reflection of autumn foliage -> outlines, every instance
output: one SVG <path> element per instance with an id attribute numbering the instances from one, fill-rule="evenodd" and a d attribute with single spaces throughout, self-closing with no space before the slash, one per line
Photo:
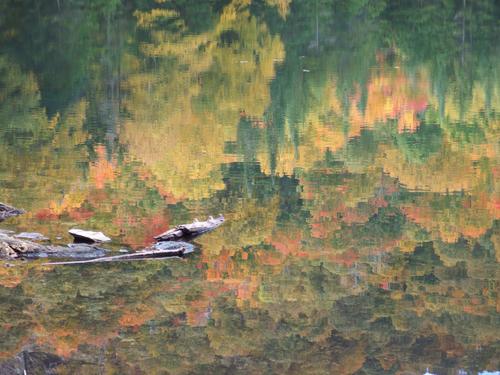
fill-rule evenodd
<path id="1" fill-rule="evenodd" d="M 99 143 L 88 153 L 91 137 L 85 126 L 89 102 L 81 98 L 60 113 L 48 116 L 41 106 L 36 78 L 0 58 L 0 68 L 9 72 L 5 86 L 29 110 L 16 120 L 16 127 L 31 123 L 42 141 L 29 157 L 7 151 L 0 154 L 8 179 L 0 192 L 14 204 L 21 202 L 31 213 L 19 219 L 20 227 L 53 232 L 52 226 L 84 225 L 102 230 L 124 244 L 142 248 L 169 225 L 223 208 L 227 221 L 221 228 L 196 240 L 201 249 L 187 258 L 75 268 L 0 267 L 0 296 L 4 302 L 0 308 L 0 356 L 12 356 L 28 343 L 42 344 L 64 357 L 100 352 L 107 372 L 153 373 L 159 369 L 174 373 L 234 373 L 235 368 L 254 373 L 417 373 L 416 363 L 459 364 L 477 356 L 476 344 L 494 349 L 498 339 L 492 327 L 500 309 L 497 271 L 500 251 L 498 175 L 498 88 L 476 83 L 465 106 L 452 95 L 454 87 L 437 97 L 428 67 L 389 67 L 382 57 L 367 74 L 366 87 L 357 82 L 350 95 L 331 71 L 316 82 L 301 71 L 302 82 L 311 82 L 313 98 L 297 110 L 298 125 L 285 113 L 281 130 L 268 113 L 275 105 L 269 82 L 287 67 L 276 68 L 275 62 L 287 58 L 281 38 L 249 9 L 250 0 L 240 0 L 225 5 L 212 28 L 193 35 L 178 12 L 156 9 L 135 13 L 138 31 L 146 39 L 137 46 L 138 55 L 125 53 L 121 86 L 123 112 L 118 141 L 126 152 L 122 159 Z M 286 20 L 291 1 L 267 0 Z M 9 102 L 0 104 L 0 119 L 11 118 Z M 481 363 L 496 363 L 490 349 L 481 353 Z M 233 163 L 245 157 L 259 165 L 258 173 L 246 163 Z M 419 138 L 430 123 L 433 131 Z M 31 203 L 22 196 L 38 197 Z M 166 30 L 164 22 L 178 30 Z M 239 154 L 244 145 L 249 154 Z M 246 122 L 250 131 L 241 131 Z M 26 168 L 18 175 L 19 164 Z"/>
<path id="2" fill-rule="evenodd" d="M 402 206 L 403 212 L 412 220 L 436 235 L 437 237 L 449 242 L 454 242 L 461 236 L 477 238 L 484 234 L 492 226 L 492 221 L 500 218 L 499 210 L 490 209 L 492 205 L 489 201 L 490 198 L 484 194 L 479 194 L 476 196 L 467 195 L 463 197 L 458 196 L 444 197 L 433 195 L 422 196 L 414 204 Z M 451 203 L 440 205 L 440 201 Z"/>
<path id="3" fill-rule="evenodd" d="M 372 126 L 381 122 L 383 123 L 389 120 L 397 120 L 399 132 L 408 131 L 412 132 L 416 130 L 420 124 L 417 115 L 425 110 L 428 104 L 429 88 L 429 82 L 425 71 L 420 71 L 411 76 L 402 69 L 396 69 L 391 71 L 391 69 L 382 67 L 380 70 L 374 70 L 367 87 L 368 95 L 366 107 L 366 111 L 363 117 L 363 122 L 365 126 Z"/>
<path id="4" fill-rule="evenodd" d="M 82 163 L 87 157 L 87 153 L 80 146 L 87 140 L 87 135 L 83 128 L 88 103 L 83 99 L 72 104 L 62 113 L 57 113 L 49 119 L 40 106 L 38 88 L 34 82 L 31 88 L 36 94 L 38 99 L 29 105 L 36 107 L 26 112 L 25 124 L 19 124 L 21 130 L 23 126 L 34 126 L 37 132 L 35 138 L 39 141 L 46 139 L 39 145 L 30 147 L 30 151 L 20 153 L 15 148 L 10 151 L 6 149 L 1 153 L 3 158 L 8 158 L 1 163 L 11 169 L 7 178 L 17 181 L 18 189 L 3 189 L 2 195 L 11 202 L 26 208 L 29 213 L 26 218 L 50 219 L 58 217 L 62 212 L 79 208 L 85 196 L 83 189 L 84 183 L 75 169 L 78 163 Z M 27 201 L 28 197 L 37 197 Z M 22 95 L 29 95 L 22 90 Z"/>
<path id="5" fill-rule="evenodd" d="M 311 108 L 307 108 L 306 117 L 303 124 L 286 123 L 284 138 L 279 145 L 279 151 L 276 157 L 275 174 L 292 176 L 296 170 L 313 168 L 315 163 L 323 157 L 326 152 L 335 152 L 341 150 L 349 139 L 360 135 L 360 127 L 352 123 L 348 130 L 343 129 L 341 124 L 336 116 L 341 113 L 343 109 L 336 92 L 336 78 L 330 78 L 321 90 L 317 101 Z M 263 142 L 257 151 L 257 157 L 265 173 L 271 174 L 271 162 L 268 150 L 270 145 Z M 300 141 L 294 138 L 291 129 L 295 126 L 300 127 Z M 332 112 L 335 116 L 331 116 Z"/>
<path id="6" fill-rule="evenodd" d="M 134 310 L 127 310 L 120 318 L 118 323 L 122 326 L 128 326 L 137 327 L 142 325 L 146 322 L 154 318 L 157 312 L 156 309 L 151 306 L 145 305 L 139 305 L 135 306 Z"/>
<path id="7" fill-rule="evenodd" d="M 114 332 L 99 332 L 92 333 L 81 330 L 76 334 L 74 328 L 70 328 L 58 327 L 47 331 L 44 326 L 37 326 L 34 330 L 39 338 L 37 344 L 42 345 L 48 345 L 54 348 L 55 353 L 62 356 L 67 357 L 76 352 L 82 343 L 89 345 L 102 346 L 106 344 L 110 339 L 117 334 Z"/>
<path id="8" fill-rule="evenodd" d="M 490 343 L 493 338 L 479 323 L 497 309 L 495 286 L 482 281 L 484 277 L 491 277 L 491 271 L 483 270 L 486 274 L 477 273 L 483 261 L 468 257 L 465 271 L 454 263 L 444 267 L 431 245 L 425 245 L 392 263 L 390 253 L 384 259 L 350 250 L 337 255 L 324 249 L 325 243 L 316 248 L 298 231 L 288 228 L 275 231 L 264 244 L 230 250 L 227 246 L 218 253 L 203 252 L 200 257 L 177 262 L 154 262 L 136 266 L 122 265 L 122 282 L 115 284 L 117 269 L 86 269 L 77 282 L 73 281 L 64 287 L 58 282 L 63 276 L 71 279 L 82 270 L 70 269 L 27 275 L 23 281 L 23 289 L 47 310 L 45 315 L 33 310 L 31 316 L 37 323 L 38 342 L 50 346 L 57 353 L 66 357 L 86 346 L 101 347 L 112 341 L 115 348 L 120 348 L 131 340 L 137 345 L 150 346 L 160 353 L 178 346 L 176 339 L 200 334 L 202 338 L 196 349 L 206 356 L 213 351 L 218 355 L 262 355 L 262 348 L 279 345 L 293 338 L 308 342 L 308 353 L 321 353 L 328 348 L 340 358 L 357 356 L 356 362 L 341 359 L 336 365 L 339 369 L 359 369 L 374 344 L 380 350 L 394 352 L 385 338 L 405 333 L 418 336 L 431 333 L 438 336 L 435 350 L 455 358 L 471 349 L 449 321 L 434 326 L 435 319 L 443 311 L 452 316 L 467 316 L 466 325 L 477 324 L 475 342 Z M 399 348 L 400 358 L 384 358 L 385 367 L 396 363 L 408 369 L 405 354 L 412 349 L 403 345 Z M 294 355 L 297 362 L 306 365 L 308 356 L 300 351 Z M 107 295 L 113 295 L 112 304 L 102 299 Z M 172 345 L 165 345 L 165 337 L 171 337 Z M 62 301 L 62 297 L 66 298 L 77 290 L 75 297 Z M 140 368 L 148 368 L 146 363 L 139 361 Z M 120 361 L 130 362 L 128 357 L 120 357 Z M 72 307 L 70 312 L 66 310 L 68 302 Z M 265 355 L 276 355 L 269 349 Z M 440 281 L 428 276 L 429 271 Z M 286 241 L 290 234 L 291 242 Z"/>
<path id="9" fill-rule="evenodd" d="M 131 214 L 124 217 L 117 217 L 114 222 L 114 224 L 120 227 L 120 231 L 125 234 L 122 239 L 124 243 L 129 244 L 134 248 L 139 248 L 154 242 L 154 237 L 160 233 L 164 232 L 169 226 L 169 222 L 168 218 L 163 211 L 156 213 L 151 213 L 146 217 L 137 217 Z"/>
<path id="10" fill-rule="evenodd" d="M 311 171 L 311 175 L 303 179 L 303 184 L 304 188 L 302 193 L 307 203 L 311 208 L 311 237 L 326 239 L 338 230 L 340 230 L 343 224 L 350 225 L 364 223 L 376 212 L 378 208 L 386 205 L 384 198 L 374 196 L 376 190 L 382 182 L 376 175 L 353 175 L 345 174 L 341 171 L 322 171 L 325 176 L 339 176 L 337 184 L 326 184 L 317 183 L 314 178 L 316 171 Z M 371 204 L 362 204 L 367 202 Z"/>
<path id="11" fill-rule="evenodd" d="M 125 123 L 121 139 L 127 144 L 131 155 L 144 163 L 155 176 L 160 190 L 170 201 L 206 198 L 223 187 L 219 165 L 235 159 L 224 152 L 225 142 L 236 139 L 234 126 L 241 108 L 255 116 L 261 116 L 270 101 L 268 83 L 274 74 L 274 58 L 283 58 L 283 48 L 279 39 L 271 35 L 265 24 L 261 23 L 247 11 L 242 11 L 237 1 L 225 7 L 214 30 L 196 36 L 189 34 L 185 36 L 154 29 L 150 30 L 151 40 L 142 47 L 146 56 L 160 57 L 163 64 L 155 72 L 132 74 L 123 85 L 125 90 L 130 91 L 130 99 L 125 102 L 126 109 L 132 114 L 131 120 Z M 149 14 L 139 14 L 139 20 L 176 17 L 175 14 L 152 10 Z M 224 42 L 230 32 L 238 35 L 233 42 Z M 175 69 L 170 68 L 172 56 L 177 59 L 179 67 Z M 197 109 L 196 101 L 205 102 L 204 110 Z"/>
<path id="12" fill-rule="evenodd" d="M 206 266 L 206 277 L 207 281 L 211 282 L 211 289 L 218 292 L 211 294 L 211 298 L 229 291 L 233 291 L 239 303 L 244 301 L 253 299 L 253 295 L 257 289 L 259 284 L 259 278 L 255 275 L 250 275 L 246 272 L 245 265 L 241 263 L 236 253 L 223 249 L 218 255 L 205 258 L 204 262 Z M 262 265 L 266 264 L 264 261 Z"/>
<path id="13" fill-rule="evenodd" d="M 286 18 L 287 15 L 289 11 L 290 3 L 291 5 L 291 0 L 266 0 L 269 5 L 272 6 L 276 7 L 281 17 Z"/>
<path id="14" fill-rule="evenodd" d="M 444 145 L 438 154 L 431 156 L 425 164 L 417 164 L 404 159 L 399 151 L 393 148 L 384 150 L 385 157 L 383 164 L 384 170 L 392 176 L 399 179 L 400 183 L 409 189 L 414 190 L 429 190 L 435 192 L 448 192 L 467 191 L 471 190 L 478 181 L 478 170 L 473 167 L 473 163 L 467 155 L 460 152 L 451 151 L 448 147 L 448 145 Z"/>
<path id="15" fill-rule="evenodd" d="M 99 145 L 95 147 L 95 152 L 97 156 L 97 160 L 90 164 L 90 175 L 91 179 L 94 184 L 95 188 L 100 189 L 104 188 L 105 184 L 106 183 L 114 180 L 115 177 L 116 161 L 108 161 L 106 149 L 104 145 Z"/>
<path id="16" fill-rule="evenodd" d="M 15 287 L 22 282 L 22 281 L 26 276 L 29 271 L 27 267 L 9 267 L 0 265 L 0 286 L 11 288 Z"/>
<path id="17" fill-rule="evenodd" d="M 361 129 L 365 128 L 374 129 L 376 125 L 386 123 L 393 120 L 397 121 L 398 132 L 415 132 L 421 124 L 418 116 L 424 113 L 431 100 L 430 84 L 427 72 L 424 68 L 411 73 L 404 70 L 386 67 L 384 62 L 380 62 L 380 66 L 372 70 L 366 89 L 366 104 L 362 105 L 361 87 L 357 87 L 355 94 L 349 98 L 348 107 L 338 99 L 337 81 L 336 77 L 331 77 L 321 89 L 321 93 L 311 108 L 307 108 L 306 117 L 303 124 L 286 124 L 292 126 L 301 126 L 299 144 L 294 144 L 287 125 L 285 136 L 285 141 L 280 147 L 280 151 L 277 157 L 276 173 L 290 175 L 294 174 L 294 169 L 299 168 L 309 169 L 327 152 L 338 152 L 342 150 L 350 139 L 360 136 Z M 265 172 L 270 173 L 270 162 L 267 153 L 268 145 L 262 145 L 262 149 L 259 153 L 259 160 Z M 342 119 L 348 120 L 349 125 L 346 130 L 342 123 Z"/>
<path id="18" fill-rule="evenodd" d="M 272 245 L 275 249 L 285 256 L 293 256 L 298 255 L 301 249 L 302 233 L 298 231 L 293 231 L 288 230 L 284 231 L 276 231 L 265 241 Z"/>

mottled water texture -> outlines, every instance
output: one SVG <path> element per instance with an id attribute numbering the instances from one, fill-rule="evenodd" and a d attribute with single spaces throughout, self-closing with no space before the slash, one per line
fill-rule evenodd
<path id="1" fill-rule="evenodd" d="M 41 266 L 46 260 L 0 262 L 0 371 L 69 374 L 335 374 L 471 374 L 500 371 L 500 198 L 499 179 L 500 87 L 499 2 L 494 0 L 350 1 L 326 0 L 111 0 L 1 0 L 0 5 L 0 201 L 27 211 L 0 223 L 1 230 L 40 233 L 61 246 L 72 241 L 67 231 L 73 227 L 102 232 L 113 239 L 110 249 L 142 249 L 153 245 L 155 236 L 176 225 L 224 213 L 225 225 L 194 240 L 194 252 L 181 258 L 67 266 Z"/>

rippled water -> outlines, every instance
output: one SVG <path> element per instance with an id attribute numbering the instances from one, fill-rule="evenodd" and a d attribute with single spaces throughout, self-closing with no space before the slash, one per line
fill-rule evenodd
<path id="1" fill-rule="evenodd" d="M 154 236 L 177 224 L 222 213 L 227 221 L 220 229 L 195 240 L 199 250 L 184 259 L 47 268 L 37 262 L 0 264 L 0 372 L 74 374 L 469 374 L 500 370 L 500 189 L 500 95 L 499 4 L 493 0 L 423 2 L 306 0 L 142 1 L 4 1 L 0 5 L 0 201 L 25 209 L 27 214 L 1 223 L 1 229 L 41 232 L 56 243 L 68 243 L 67 230 L 73 227 L 100 230 L 113 238 L 112 247 L 138 249 L 151 245 Z"/>

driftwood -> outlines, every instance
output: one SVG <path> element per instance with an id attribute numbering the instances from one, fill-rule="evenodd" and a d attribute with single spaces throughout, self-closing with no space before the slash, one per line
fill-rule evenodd
<path id="1" fill-rule="evenodd" d="M 102 257 L 91 259 L 71 261 L 55 262 L 47 262 L 42 265 L 73 265 L 95 263 L 100 263 L 120 261 L 125 261 L 142 260 L 158 258 L 172 257 L 176 256 L 181 258 L 184 254 L 184 248 L 179 248 L 181 249 L 174 251 L 168 250 L 159 250 L 143 251 L 134 253 L 118 255 L 106 257 Z"/>
<path id="2" fill-rule="evenodd" d="M 27 259 L 54 258 L 61 258 L 84 259 L 91 259 L 99 257 L 103 257 L 107 255 L 109 251 L 105 249 L 91 245 L 87 244 L 71 244 L 67 246 L 47 246 L 46 250 L 42 252 L 32 253 L 26 254 L 21 257 Z"/>
<path id="3" fill-rule="evenodd" d="M 136 252 L 118 255 L 106 256 L 108 251 L 98 247 L 86 244 L 72 244 L 68 246 L 48 246 L 0 234 L 0 259 L 8 260 L 19 259 L 66 258 L 78 259 L 79 260 L 44 263 L 48 265 L 55 264 L 79 264 L 139 260 L 172 257 L 181 257 L 194 251 L 195 247 L 191 244 L 183 242 L 160 242 L 149 248 Z"/>
<path id="4" fill-rule="evenodd" d="M 18 209 L 0 202 L 0 222 L 10 217 L 17 216 L 25 213 L 25 211 L 20 209 Z"/>
<path id="5" fill-rule="evenodd" d="M 194 238 L 200 235 L 213 230 L 222 225 L 224 221 L 224 217 L 221 215 L 217 218 L 209 217 L 209 219 L 205 221 L 197 221 L 196 219 L 192 223 L 179 225 L 155 237 L 156 241 L 171 241 L 186 240 Z"/>
<path id="6" fill-rule="evenodd" d="M 194 246 L 190 244 L 181 242 L 165 242 L 161 244 L 166 244 L 169 246 L 156 246 L 137 252 L 126 254 L 117 255 L 84 260 L 43 263 L 46 265 L 73 265 L 95 263 L 100 263 L 120 261 L 130 261 L 154 259 L 172 257 L 181 257 L 193 251 L 194 250 Z"/>
<path id="7" fill-rule="evenodd" d="M 89 244 L 71 244 L 67 246 L 63 246 L 45 245 L 13 237 L 6 234 L 0 233 L 0 259 L 10 260 L 17 259 L 69 258 L 74 260 L 45 263 L 49 265 L 54 264 L 79 264 L 124 261 L 140 260 L 171 257 L 181 257 L 194 251 L 195 246 L 185 242 L 175 241 L 159 242 L 150 247 L 140 251 L 124 254 L 107 256 L 109 251 Z"/>
<path id="8" fill-rule="evenodd" d="M 58 246 L 42 244 L 18 237 L 27 237 L 22 235 L 15 236 L 13 232 L 0 230 L 0 259 L 28 259 L 51 258 L 70 258 L 79 260 L 45 263 L 49 264 L 81 264 L 120 261 L 127 261 L 171 257 L 181 257 L 194 251 L 194 245 L 179 240 L 188 240 L 215 229 L 224 223 L 224 216 L 216 218 L 211 217 L 206 221 L 200 222 L 196 220 L 188 224 L 179 225 L 155 237 L 158 242 L 152 246 L 141 251 L 125 254 L 107 256 L 107 250 L 89 244 L 77 243 L 66 246 Z M 90 232 L 91 235 L 97 234 L 100 240 L 110 240 L 100 232 Z M 72 233 L 77 240 L 80 233 Z M 84 236 L 88 236 L 88 232 L 84 231 Z"/>

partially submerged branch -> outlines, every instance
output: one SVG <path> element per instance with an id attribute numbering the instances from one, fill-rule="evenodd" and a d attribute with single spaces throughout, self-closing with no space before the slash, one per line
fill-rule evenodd
<path id="1" fill-rule="evenodd" d="M 225 221 L 222 215 L 217 218 L 210 217 L 207 221 L 200 222 L 196 220 L 188 224 L 179 225 L 155 237 L 158 242 L 152 246 L 141 251 L 125 254 L 106 256 L 107 250 L 89 244 L 77 243 L 66 246 L 55 246 L 42 244 L 20 238 L 25 236 L 16 236 L 11 233 L 0 232 L 0 259 L 28 259 L 51 258 L 71 258 L 79 260 L 45 263 L 49 265 L 58 264 L 79 264 L 138 260 L 171 257 L 181 257 L 194 251 L 194 246 L 181 240 L 188 240 L 213 230 L 220 226 Z M 73 229 L 69 232 L 74 236 L 75 240 L 102 241 L 110 239 L 100 232 L 93 232 Z"/>
<path id="2" fill-rule="evenodd" d="M 219 227 L 225 221 L 224 216 L 220 215 L 217 219 L 210 216 L 208 220 L 204 221 L 199 221 L 195 219 L 192 223 L 179 225 L 155 237 L 156 241 L 174 241 L 190 239 L 194 238 L 200 235 L 213 230 Z"/>
<path id="3" fill-rule="evenodd" d="M 55 262 L 51 262 L 45 263 L 42 265 L 73 265 L 95 263 L 100 263 L 122 261 L 127 261 L 142 260 L 162 258 L 173 257 L 181 257 L 188 253 L 188 248 L 178 244 L 178 247 L 174 249 L 170 249 L 156 250 L 158 249 L 145 250 L 138 252 L 127 254 L 118 255 L 84 260 L 75 261 Z"/>

